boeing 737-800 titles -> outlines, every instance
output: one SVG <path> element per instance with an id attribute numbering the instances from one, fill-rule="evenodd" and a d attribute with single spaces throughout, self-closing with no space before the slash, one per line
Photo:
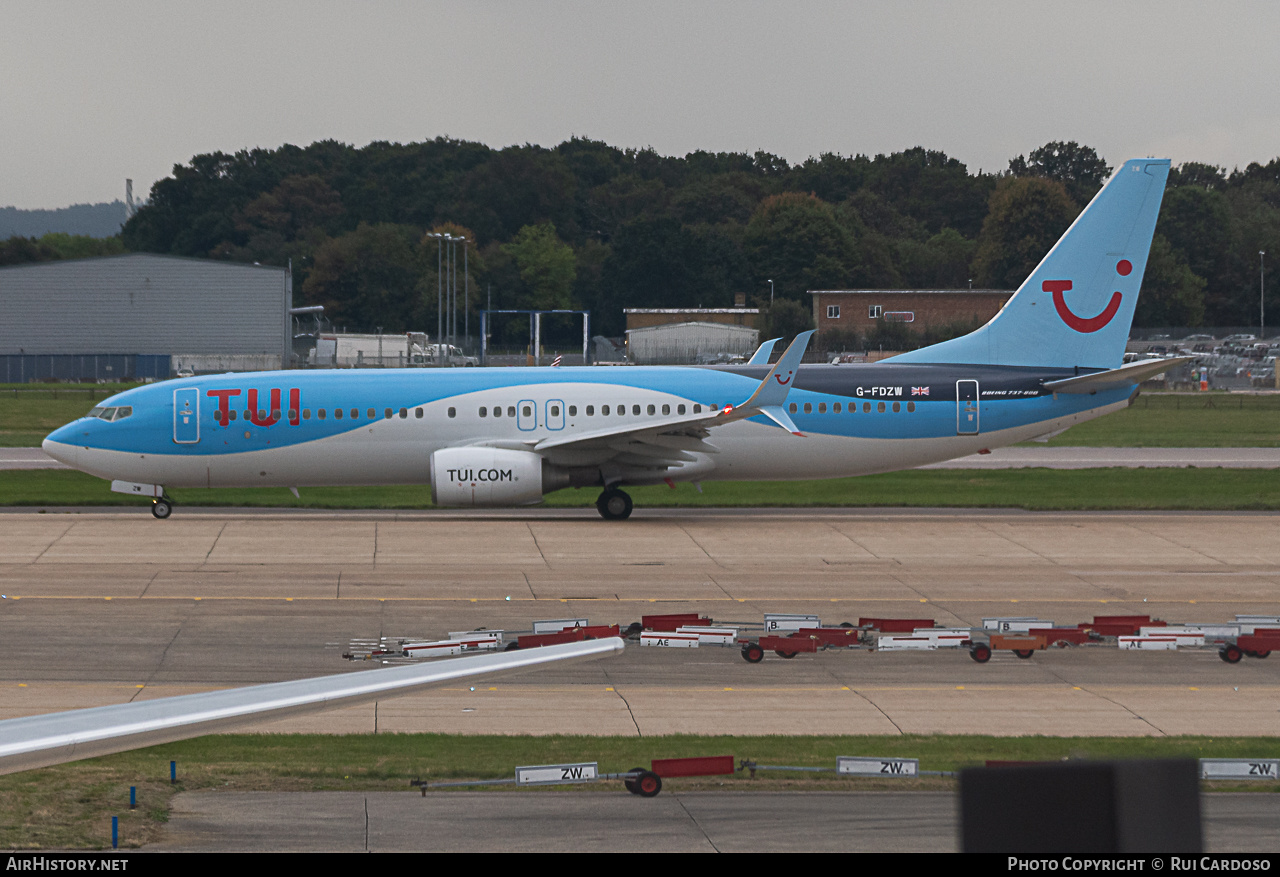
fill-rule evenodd
<path id="1" fill-rule="evenodd" d="M 997 315 L 974 333 L 872 364 L 799 365 L 812 332 L 802 333 L 772 367 L 756 361 L 737 367 L 683 367 L 292 371 L 214 375 L 174 380 L 128 390 L 47 437 L 42 447 L 56 459 L 113 483 L 111 489 L 153 497 L 153 514 L 166 518 L 173 508 L 165 487 L 208 487 L 430 484 L 434 502 L 442 506 L 489 507 L 535 504 L 551 491 L 569 487 L 600 487 L 597 509 L 605 519 L 625 519 L 633 509 L 626 485 L 726 480 L 819 479 L 910 468 L 1052 434 L 1127 405 L 1142 380 L 1169 367 L 1169 361 L 1121 364 L 1169 169 L 1168 159 L 1134 159 L 1123 164 Z"/>

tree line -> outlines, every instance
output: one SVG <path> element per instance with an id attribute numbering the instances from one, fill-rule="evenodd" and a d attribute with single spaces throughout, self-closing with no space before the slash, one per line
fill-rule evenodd
<path id="1" fill-rule="evenodd" d="M 466 237 L 473 317 L 489 295 L 495 308 L 589 308 L 597 332 L 621 334 L 624 307 L 729 307 L 740 292 L 754 305 L 775 301 L 767 319 L 779 334 L 810 322 L 808 289 L 830 288 L 1016 288 L 1103 184 L 1111 169 L 1092 147 L 1056 141 L 1011 160 L 1006 172 L 977 174 L 943 152 L 918 148 L 876 157 L 827 153 L 794 165 L 772 154 L 694 152 L 678 158 L 576 137 L 551 148 L 529 145 L 494 149 L 478 143 L 439 138 L 410 144 L 376 142 L 359 149 L 336 141 L 197 156 L 154 185 L 148 202 L 124 225 L 118 245 L 127 250 L 293 266 L 296 304 L 322 304 L 335 324 L 385 330 L 436 329 L 438 233 Z M 1280 254 L 1280 158 L 1233 171 L 1192 161 L 1172 170 L 1135 321 L 1140 325 L 1251 325 L 1257 319 L 1259 250 Z M 0 244 L 0 264 L 63 256 L 41 251 L 44 239 L 12 238 Z"/>

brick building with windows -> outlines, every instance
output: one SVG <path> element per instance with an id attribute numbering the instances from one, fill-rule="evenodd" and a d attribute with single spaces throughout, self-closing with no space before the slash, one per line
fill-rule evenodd
<path id="1" fill-rule="evenodd" d="M 811 290 L 814 322 L 820 340 L 824 333 L 834 330 L 849 336 L 864 336 L 873 332 L 883 322 L 899 322 L 908 324 L 912 330 L 922 333 L 925 329 L 969 322 L 980 325 L 990 320 L 1013 294 L 1015 290 L 975 289 L 942 290 L 878 289 L 859 289 L 855 290 Z"/>

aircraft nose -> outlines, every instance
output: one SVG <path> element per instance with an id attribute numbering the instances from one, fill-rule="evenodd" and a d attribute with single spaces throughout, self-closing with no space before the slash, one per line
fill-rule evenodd
<path id="1" fill-rule="evenodd" d="M 69 466 L 76 466 L 78 447 L 75 443 L 73 424 L 69 424 L 56 430 L 45 438 L 42 443 L 42 450 L 50 457 Z"/>

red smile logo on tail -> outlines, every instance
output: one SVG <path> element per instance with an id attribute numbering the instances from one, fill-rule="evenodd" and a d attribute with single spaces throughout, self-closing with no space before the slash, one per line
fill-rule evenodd
<path id="1" fill-rule="evenodd" d="M 1051 292 L 1057 313 L 1070 328 L 1082 333 L 1096 332 L 1106 326 L 1116 316 L 1123 296 L 1119 291 L 1114 292 L 1109 302 L 1102 312 L 1091 318 L 1081 317 L 1072 312 L 1065 302 L 1064 292 L 1073 288 L 1071 280 L 1047 280 L 1042 283 L 1042 291 Z M 1125 277 L 1132 271 L 1132 264 L 1127 260 L 1121 260 L 1116 267 L 1117 273 Z"/>

